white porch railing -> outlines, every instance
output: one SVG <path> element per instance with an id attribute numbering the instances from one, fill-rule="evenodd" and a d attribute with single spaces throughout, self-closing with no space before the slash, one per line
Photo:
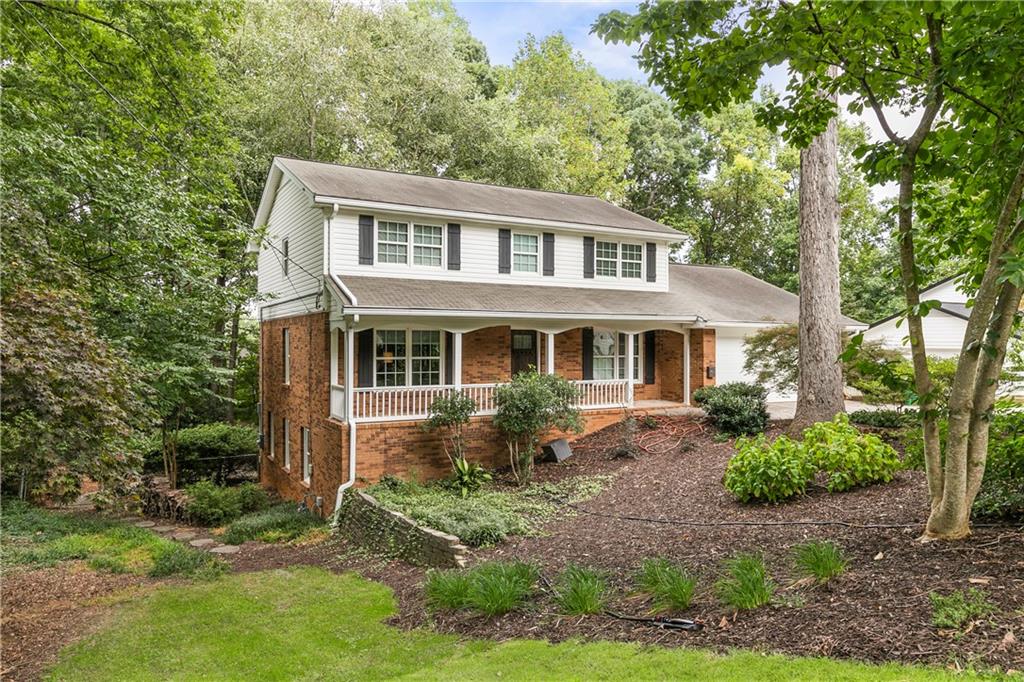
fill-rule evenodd
<path id="1" fill-rule="evenodd" d="M 429 408 L 435 399 L 449 395 L 456 390 L 453 386 L 417 386 L 403 387 L 354 388 L 352 392 L 354 420 L 369 422 L 425 419 L 428 415 Z M 582 409 L 597 409 L 627 406 L 627 380 L 587 380 L 571 382 L 581 391 L 577 405 Z M 500 384 L 463 384 L 461 391 L 475 400 L 478 407 L 476 414 L 486 415 L 495 413 L 494 390 Z M 331 415 L 344 419 L 344 388 L 340 386 L 331 386 Z"/>

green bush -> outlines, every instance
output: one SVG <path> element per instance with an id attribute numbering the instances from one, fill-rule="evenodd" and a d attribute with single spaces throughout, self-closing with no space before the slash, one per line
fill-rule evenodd
<path id="1" fill-rule="evenodd" d="M 247 472 L 255 472 L 258 452 L 258 432 L 254 427 L 216 422 L 178 430 L 177 436 L 177 453 L 179 476 L 179 483 L 189 483 L 211 478 L 222 484 L 230 478 L 237 477 Z M 145 458 L 147 471 L 158 472 L 163 470 L 161 441 L 158 436 L 153 438 Z"/>
<path id="2" fill-rule="evenodd" d="M 223 536 L 225 543 L 237 545 L 250 540 L 258 540 L 264 542 L 280 542 L 292 540 L 300 537 L 309 530 L 323 526 L 324 522 L 321 518 L 305 510 L 300 510 L 294 502 L 284 502 L 264 510 L 250 513 L 242 516 L 230 524 Z"/>
<path id="3" fill-rule="evenodd" d="M 539 571 L 535 565 L 522 562 L 496 562 L 484 563 L 469 570 L 457 571 L 429 571 L 425 588 L 427 602 L 433 608 L 454 609 L 469 608 L 490 616 L 504 614 L 520 606 L 531 593 L 539 577 Z"/>
<path id="4" fill-rule="evenodd" d="M 769 416 L 766 406 L 767 391 L 763 386 L 740 382 L 734 382 L 716 386 L 701 387 L 694 394 L 694 401 L 703 408 L 712 424 L 725 433 L 732 435 L 750 435 L 763 432 L 767 428 Z"/>
<path id="5" fill-rule="evenodd" d="M 739 438 L 736 442 L 736 453 L 727 464 L 723 481 L 726 488 L 741 502 L 757 501 L 776 503 L 804 493 L 809 483 L 814 479 L 815 467 L 807 456 L 802 444 L 782 435 L 770 442 L 762 433 L 755 438 Z"/>
<path id="6" fill-rule="evenodd" d="M 804 431 L 803 446 L 810 461 L 816 469 L 825 473 L 827 477 L 826 486 L 830 492 L 840 492 L 871 483 L 890 481 L 901 466 L 896 450 L 874 435 L 861 433 L 857 428 L 850 425 L 846 414 L 839 414 L 830 422 L 821 422 L 813 425 Z"/>
<path id="7" fill-rule="evenodd" d="M 934 592 L 928 593 L 932 606 L 932 624 L 939 628 L 957 629 L 963 626 L 969 622 L 995 611 L 994 605 L 989 602 L 983 591 L 971 587 L 968 591 L 958 590 L 944 596 Z"/>
<path id="8" fill-rule="evenodd" d="M 726 566 L 728 574 L 716 583 L 716 588 L 723 602 L 738 609 L 751 609 L 766 605 L 771 602 L 775 589 L 775 584 L 768 575 L 763 559 L 760 555 L 747 554 L 737 556 L 727 561 Z"/>
<path id="9" fill-rule="evenodd" d="M 266 509 L 270 503 L 270 496 L 256 483 L 247 483 L 233 487 L 219 486 L 210 481 L 201 481 L 186 487 L 185 491 L 189 498 L 186 509 L 190 519 L 200 525 L 215 527 L 227 524 L 244 514 Z"/>
<path id="10" fill-rule="evenodd" d="M 607 597 L 607 584 L 603 575 L 596 570 L 573 565 L 569 565 L 559 578 L 556 593 L 557 601 L 563 612 L 572 615 L 579 615 L 599 613 L 603 611 Z"/>
<path id="11" fill-rule="evenodd" d="M 655 611 L 679 611 L 687 609 L 691 604 L 697 581 L 689 575 L 686 571 L 665 559 L 649 559 L 644 561 L 636 579 L 638 586 L 645 592 L 652 596 Z"/>
<path id="12" fill-rule="evenodd" d="M 795 563 L 799 571 L 808 577 L 814 578 L 818 583 L 824 583 L 844 572 L 847 562 L 840 548 L 832 542 L 810 542 L 793 547 L 793 551 Z"/>
<path id="13" fill-rule="evenodd" d="M 468 461 L 465 457 L 463 431 L 478 407 L 474 399 L 460 391 L 447 396 L 443 396 L 434 400 L 429 407 L 429 417 L 420 427 L 428 431 L 435 430 L 440 431 L 444 450 L 453 468 L 451 483 L 464 496 L 477 490 L 484 483 L 491 480 L 491 475 L 477 463 Z"/>
<path id="14" fill-rule="evenodd" d="M 849 413 L 849 422 L 856 424 L 879 428 L 897 428 L 919 424 L 917 410 L 877 409 L 879 410 L 857 410 Z"/>

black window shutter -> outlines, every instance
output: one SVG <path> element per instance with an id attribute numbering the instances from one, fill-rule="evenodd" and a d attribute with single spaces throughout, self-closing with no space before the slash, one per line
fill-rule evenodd
<path id="1" fill-rule="evenodd" d="M 461 228 L 460 224 L 454 223 L 448 223 L 448 270 L 461 270 Z"/>
<path id="2" fill-rule="evenodd" d="M 444 383 L 447 385 L 453 385 L 454 367 L 454 336 L 452 332 L 445 331 L 445 338 L 444 367 Z"/>
<path id="3" fill-rule="evenodd" d="M 543 233 L 543 276 L 554 276 L 554 247 L 555 237 L 554 233 Z"/>
<path id="4" fill-rule="evenodd" d="M 372 329 L 368 329 L 357 332 L 358 342 L 358 387 L 372 387 L 374 382 L 374 333 Z"/>
<path id="5" fill-rule="evenodd" d="M 501 274 L 506 274 L 511 272 L 511 230 L 507 229 L 500 229 L 498 232 L 499 239 L 498 258 L 498 272 Z"/>
<path id="6" fill-rule="evenodd" d="M 656 331 L 647 331 L 644 335 L 644 371 L 643 375 L 645 384 L 655 384 L 656 340 Z"/>
<path id="7" fill-rule="evenodd" d="M 657 263 L 657 244 L 648 242 L 646 245 L 646 279 L 648 282 L 652 282 L 656 281 Z"/>
<path id="8" fill-rule="evenodd" d="M 374 217 L 371 215 L 360 215 L 358 219 L 359 225 L 359 263 L 362 265 L 372 265 L 374 262 Z"/>
<path id="9" fill-rule="evenodd" d="M 582 329 L 582 352 L 583 380 L 593 380 L 593 328 L 587 327 Z"/>
<path id="10" fill-rule="evenodd" d="M 584 278 L 594 278 L 595 258 L 595 243 L 593 237 L 583 237 L 583 274 Z"/>

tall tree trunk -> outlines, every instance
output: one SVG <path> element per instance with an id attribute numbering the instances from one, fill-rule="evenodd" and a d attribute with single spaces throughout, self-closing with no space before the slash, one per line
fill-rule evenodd
<path id="1" fill-rule="evenodd" d="M 804 428 L 816 422 L 830 420 L 844 409 L 842 368 L 839 359 L 841 348 L 839 271 L 839 248 L 838 153 L 837 119 L 833 118 L 824 132 L 813 140 L 801 154 L 799 198 L 800 297 L 799 308 L 799 365 L 798 398 L 795 416 L 790 428 L 791 434 L 800 434 Z"/>

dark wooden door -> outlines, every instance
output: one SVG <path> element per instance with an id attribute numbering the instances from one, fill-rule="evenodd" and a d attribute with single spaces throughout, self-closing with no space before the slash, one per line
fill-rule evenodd
<path id="1" fill-rule="evenodd" d="M 525 330 L 511 330 L 511 367 L 512 375 L 529 370 L 531 366 L 536 367 L 538 362 L 537 353 L 537 335 L 535 331 Z"/>

